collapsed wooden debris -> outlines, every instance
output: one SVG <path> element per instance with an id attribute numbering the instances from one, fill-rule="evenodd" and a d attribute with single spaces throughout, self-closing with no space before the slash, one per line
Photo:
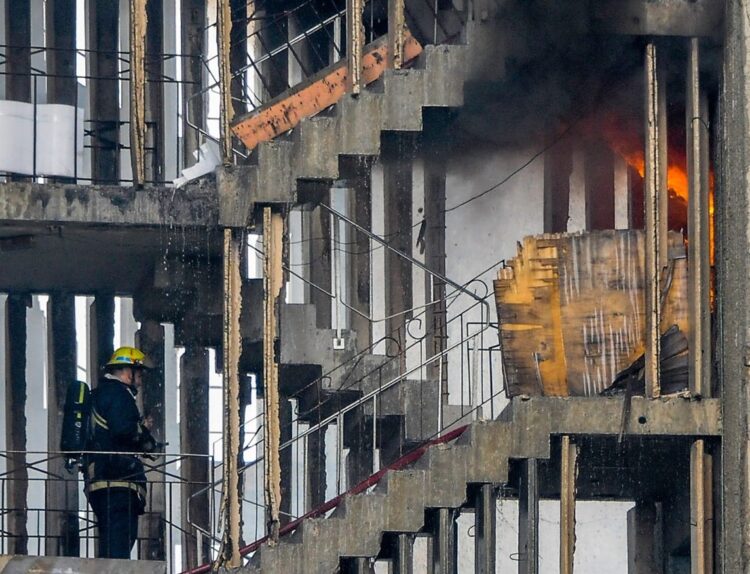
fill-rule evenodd
<path id="1" fill-rule="evenodd" d="M 518 254 L 501 269 L 494 283 L 505 384 L 508 395 L 597 396 L 622 378 L 638 372 L 633 366 L 645 351 L 645 314 L 644 233 L 639 230 L 606 231 L 526 237 L 518 249 Z M 687 305 L 687 267 L 682 236 L 674 232 L 669 239 L 669 262 L 663 276 L 662 298 L 664 305 L 662 332 L 667 334 L 668 343 L 662 367 L 670 372 L 669 389 L 673 391 L 687 383 L 682 370 L 687 360 L 687 339 L 689 332 Z"/>

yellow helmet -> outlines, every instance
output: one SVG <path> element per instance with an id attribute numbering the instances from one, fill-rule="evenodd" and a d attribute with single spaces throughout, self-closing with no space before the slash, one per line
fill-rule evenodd
<path id="1" fill-rule="evenodd" d="M 104 368 L 130 367 L 145 368 L 151 368 L 150 362 L 144 353 L 137 348 L 125 346 L 116 349 Z"/>

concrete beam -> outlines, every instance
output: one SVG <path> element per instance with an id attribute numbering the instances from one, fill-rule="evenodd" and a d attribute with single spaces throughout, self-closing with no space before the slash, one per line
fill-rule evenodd
<path id="1" fill-rule="evenodd" d="M 4 530 L 8 543 L 7 550 L 9 554 L 26 554 L 28 550 L 27 511 L 28 474 L 25 452 L 27 445 L 26 417 L 25 413 L 27 397 L 26 366 L 27 333 L 26 322 L 27 308 L 31 306 L 31 298 L 27 295 L 11 294 L 6 298 L 5 351 L 5 416 L 6 450 L 9 451 L 6 462 L 5 489 L 5 502 L 6 514 Z"/>
<path id="2" fill-rule="evenodd" d="M 720 37 L 725 3 L 712 0 L 606 0 L 592 5 L 593 9 L 592 30 L 600 32 L 632 35 L 665 36 L 697 36 Z"/>
<path id="3" fill-rule="evenodd" d="M 130 188 L 115 186 L 52 184 L 38 184 L 19 182 L 0 183 L 0 223 L 44 222 L 55 223 L 105 224 L 129 226 L 160 226 L 164 225 L 214 227 L 218 225 L 219 215 L 219 203 L 214 182 L 210 178 L 191 183 L 178 191 L 173 188 L 157 187 L 136 191 Z"/>
<path id="4" fill-rule="evenodd" d="M 48 449 L 53 452 L 59 449 L 65 399 L 68 387 L 77 377 L 77 373 L 75 300 L 71 294 L 52 294 L 47 305 L 47 337 L 48 369 L 47 392 L 48 402 L 47 419 Z M 48 480 L 46 484 L 45 505 L 47 512 L 45 519 L 46 556 L 78 556 L 80 549 L 78 512 L 79 506 L 78 481 L 77 471 L 69 472 L 65 469 L 65 460 L 60 457 L 53 457 L 48 461 L 47 471 L 57 479 Z"/>
<path id="5" fill-rule="evenodd" d="M 520 428 L 551 434 L 564 434 L 619 435 L 624 399 L 598 397 L 580 398 L 534 397 L 527 400 L 513 398 L 513 419 L 521 423 Z M 677 397 L 661 398 L 656 401 L 633 396 L 625 434 L 653 436 L 718 436 L 722 434 L 723 425 L 720 400 L 716 399 L 690 400 Z"/>

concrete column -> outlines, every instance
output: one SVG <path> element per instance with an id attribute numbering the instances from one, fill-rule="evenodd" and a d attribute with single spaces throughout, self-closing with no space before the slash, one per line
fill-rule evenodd
<path id="1" fill-rule="evenodd" d="M 345 417 L 345 427 L 344 436 L 348 437 L 345 444 L 349 449 L 346 462 L 346 469 L 347 483 L 345 488 L 351 488 L 369 476 L 374 472 L 373 455 L 373 431 L 372 418 L 365 419 L 360 408 L 349 412 Z"/>
<path id="2" fill-rule="evenodd" d="M 475 503 L 475 528 L 474 532 L 475 554 L 475 574 L 495 574 L 496 536 L 496 494 L 492 484 L 483 484 L 477 493 Z"/>
<path id="3" fill-rule="evenodd" d="M 518 565 L 518 574 L 538 574 L 539 570 L 539 488 L 538 461 L 534 459 L 526 459 L 521 462 L 521 478 L 519 488 L 519 523 L 518 534 L 519 538 L 518 545 L 519 558 Z"/>
<path id="4" fill-rule="evenodd" d="M 633 206 L 631 190 L 631 169 L 624 158 L 618 155 L 614 155 L 614 223 L 615 229 L 630 229 L 632 226 L 632 216 Z"/>
<path id="5" fill-rule="evenodd" d="M 411 158 L 399 140 L 384 148 L 384 175 L 385 237 L 389 244 L 397 250 L 407 255 L 411 255 L 412 195 Z M 402 257 L 388 250 L 385 254 L 385 269 L 386 285 L 385 300 L 387 316 L 401 313 L 412 306 L 412 282 L 411 263 Z M 411 316 L 411 312 L 399 315 L 386 321 L 386 333 L 398 340 L 403 350 L 405 342 L 405 320 Z"/>
<path id="6" fill-rule="evenodd" d="M 47 419 L 48 449 L 56 452 L 59 448 L 64 405 L 68 387 L 76 378 L 76 351 L 75 306 L 74 296 L 67 294 L 52 294 L 47 305 L 48 368 L 47 389 L 48 404 Z M 46 485 L 46 497 L 45 506 L 47 510 L 45 520 L 47 537 L 45 551 L 47 556 L 79 556 L 79 533 L 78 510 L 79 502 L 77 468 L 71 473 L 65 469 L 65 462 L 63 458 L 57 457 L 49 459 L 47 469 L 51 476 Z"/>
<path id="7" fill-rule="evenodd" d="M 641 501 L 628 511 L 627 519 L 628 565 L 628 574 L 660 574 L 664 572 L 663 568 L 662 513 L 661 504 L 650 501 Z"/>
<path id="8" fill-rule="evenodd" d="M 330 329 L 332 325 L 332 305 L 331 298 L 322 291 L 332 292 L 331 218 L 330 213 L 317 206 L 310 214 L 310 226 L 309 230 L 310 236 L 308 256 L 310 279 L 314 286 L 310 286 L 310 301 L 316 306 L 317 327 L 324 329 Z M 326 205 L 330 205 L 330 196 L 327 192 L 324 201 Z"/>
<path id="9" fill-rule="evenodd" d="M 143 417 L 152 419 L 151 432 L 157 441 L 164 442 L 165 430 L 164 407 L 165 398 L 164 375 L 164 328 L 158 321 L 145 320 L 136 334 L 136 346 L 147 355 L 154 367 L 144 372 L 141 396 Z M 165 510 L 166 506 L 165 477 L 163 473 L 152 471 L 147 474 L 149 485 L 146 514 L 140 524 L 145 540 L 145 557 L 150 560 L 165 560 Z"/>
<path id="10" fill-rule="evenodd" d="M 280 525 L 282 526 L 289 522 L 289 520 L 292 510 L 293 495 L 292 476 L 294 470 L 293 465 L 293 448 L 289 447 L 280 451 L 281 485 Z M 294 416 L 292 405 L 288 397 L 281 394 L 279 402 L 280 442 L 282 444 L 292 439 L 293 422 Z"/>
<path id="11" fill-rule="evenodd" d="M 260 52 L 267 53 L 280 46 L 286 42 L 288 33 L 287 28 L 288 24 L 285 19 L 280 19 L 273 23 L 271 14 L 277 14 L 277 8 L 274 0 L 256 0 L 256 17 L 263 21 L 264 16 L 270 24 L 257 34 Z M 266 102 L 285 91 L 288 86 L 289 55 L 288 50 L 282 50 L 277 54 L 263 61 L 260 65 L 264 97 L 263 101 Z"/>
<path id="12" fill-rule="evenodd" d="M 432 559 L 434 570 L 434 574 L 457 574 L 457 530 L 456 525 L 457 511 L 449 508 L 441 508 L 436 511 L 436 519 L 434 535 Z"/>
<path id="13" fill-rule="evenodd" d="M 164 72 L 164 42 L 162 33 L 164 21 L 164 0 L 151 0 L 146 3 L 147 21 L 146 30 L 145 51 L 146 91 L 146 148 L 145 169 L 145 178 L 147 182 L 159 182 L 164 180 L 165 170 L 165 148 L 167 144 L 165 134 L 165 122 L 164 91 L 165 85 L 162 79 Z"/>
<path id="14" fill-rule="evenodd" d="M 200 128 L 205 128 L 205 106 L 204 97 L 200 94 L 203 84 L 203 68 L 201 58 L 205 48 L 206 0 L 182 0 L 180 5 L 181 13 L 181 48 L 183 56 L 181 60 L 183 82 L 182 86 L 183 106 L 183 147 L 182 162 L 184 167 L 193 165 L 196 161 L 192 154 L 200 147 L 202 138 L 197 130 L 188 125 L 192 124 Z"/>
<path id="15" fill-rule="evenodd" d="M 90 81 L 90 115 L 94 132 L 91 140 L 92 148 L 92 176 L 94 183 L 119 184 L 120 171 L 119 134 L 119 124 L 120 112 L 119 105 L 118 70 L 119 30 L 118 22 L 119 6 L 118 0 L 99 0 L 88 3 L 89 37 L 87 44 L 93 52 L 89 55 L 91 80 Z"/>
<path id="16" fill-rule="evenodd" d="M 49 49 L 46 54 L 48 75 L 47 80 L 47 99 L 49 103 L 75 105 L 77 85 L 76 78 L 76 0 L 46 0 L 46 45 Z"/>
<path id="17" fill-rule="evenodd" d="M 723 572 L 747 572 L 750 568 L 750 523 L 747 519 L 747 509 L 750 504 L 750 462 L 748 458 L 750 410 L 747 398 L 750 387 L 750 372 L 747 367 L 747 358 L 750 351 L 750 291 L 747 287 L 747 279 L 750 275 L 749 243 L 750 223 L 750 164 L 746 161 L 750 154 L 750 77 L 746 72 L 747 56 L 750 47 L 750 22 L 747 18 L 747 4 L 740 0 L 728 0 L 725 4 L 725 26 L 724 59 L 720 108 L 718 176 L 716 200 L 717 328 L 717 347 L 719 391 L 723 400 L 723 434 L 721 444 L 721 528 Z"/>
<path id="18" fill-rule="evenodd" d="M 306 440 L 307 464 L 307 473 L 306 506 L 305 510 L 308 511 L 316 508 L 325 502 L 327 481 L 326 470 L 326 461 L 325 434 L 327 427 L 325 427 L 308 435 Z"/>
<path id="19" fill-rule="evenodd" d="M 184 567 L 193 568 L 210 560 L 210 540 L 198 530 L 211 532 L 209 509 L 209 492 L 201 492 L 209 483 L 209 440 L 208 427 L 209 413 L 208 402 L 209 356 L 207 349 L 196 347 L 187 347 L 181 358 L 180 370 L 181 374 L 180 403 L 180 439 L 182 452 L 193 456 L 186 458 L 181 465 L 181 475 L 184 482 L 182 490 L 183 534 L 183 545 Z"/>
<path id="20" fill-rule="evenodd" d="M 7 554 L 28 554 L 27 509 L 28 475 L 25 452 L 27 447 L 26 434 L 26 400 L 27 394 L 26 371 L 26 355 L 27 337 L 26 320 L 27 308 L 31 306 L 31 298 L 27 295 L 11 294 L 6 299 L 5 350 L 5 394 L 6 448 L 8 452 L 6 466 L 7 470 L 3 486 L 5 491 L 7 512 L 4 527 L 8 541 Z"/>
<path id="21" fill-rule="evenodd" d="M 89 342 L 88 346 L 89 356 L 89 382 L 92 388 L 96 386 L 102 368 L 110 358 L 114 351 L 113 347 L 114 337 L 114 296 L 107 294 L 97 294 L 89 309 Z"/>
<path id="22" fill-rule="evenodd" d="M 573 232 L 585 230 L 586 226 L 586 200 L 585 155 L 582 146 L 578 145 L 574 149 L 572 153 L 571 168 L 569 179 L 569 196 L 567 225 L 566 232 Z"/>
<path id="23" fill-rule="evenodd" d="M 291 87 L 298 84 L 314 71 L 312 53 L 309 38 L 295 44 L 291 47 L 292 53 L 289 54 L 288 68 L 288 82 Z M 309 22 L 300 21 L 305 14 L 304 8 L 293 11 L 287 18 L 287 36 L 290 41 L 305 31 L 309 26 Z"/>
<path id="24" fill-rule="evenodd" d="M 352 253 L 350 257 L 350 294 L 348 298 L 349 304 L 365 316 L 370 316 L 370 276 L 371 272 L 370 255 L 370 240 L 365 234 L 352 230 L 350 237 Z M 355 223 L 371 231 L 371 192 L 369 163 L 365 165 L 359 164 L 349 183 L 352 193 L 352 217 Z M 360 349 L 367 349 L 371 343 L 371 325 L 369 320 L 354 312 L 350 312 L 351 327 L 357 334 L 357 341 Z"/>
<path id="25" fill-rule="evenodd" d="M 247 99 L 244 87 L 244 69 L 247 64 L 247 40 L 248 28 L 246 24 L 248 15 L 248 9 L 253 5 L 246 0 L 230 0 L 230 7 L 233 24 L 230 35 L 231 48 L 230 53 L 230 67 L 232 78 L 230 84 L 231 94 L 233 99 L 234 117 L 239 117 L 248 111 L 246 103 Z"/>
<path id="26" fill-rule="evenodd" d="M 424 232 L 425 265 L 436 273 L 445 276 L 446 267 L 445 226 L 446 191 L 445 186 L 445 162 L 439 160 L 443 157 L 439 155 L 432 159 L 425 160 L 424 175 L 424 210 L 425 227 Z M 426 281 L 425 288 L 425 301 L 442 301 L 426 309 L 426 335 L 427 356 L 435 356 L 445 349 L 447 337 L 447 312 L 444 300 L 446 292 L 445 284 L 434 277 Z M 438 380 L 442 383 L 441 392 L 443 404 L 447 404 L 448 397 L 447 374 L 447 356 L 442 362 L 436 361 L 428 366 L 427 375 L 430 380 Z M 441 363 L 443 367 L 441 374 L 440 369 Z"/>
<path id="27" fill-rule="evenodd" d="M 613 153 L 608 146 L 600 142 L 590 143 L 586 148 L 585 171 L 585 196 L 586 230 L 602 230 L 614 228 L 615 218 L 614 171 Z"/>
<path id="28" fill-rule="evenodd" d="M 545 233 L 554 233 L 565 232 L 567 229 L 571 184 L 572 157 L 570 147 L 559 141 L 544 154 L 544 227 Z"/>
<path id="29" fill-rule="evenodd" d="M 396 535 L 396 548 L 393 563 L 392 573 L 396 574 L 413 574 L 413 558 L 414 536 L 410 534 L 402 533 Z"/>
<path id="30" fill-rule="evenodd" d="M 5 35 L 7 47 L 5 67 L 6 71 L 6 99 L 27 102 L 31 102 L 31 52 L 30 48 L 31 40 L 31 17 L 30 0 L 5 0 Z"/>

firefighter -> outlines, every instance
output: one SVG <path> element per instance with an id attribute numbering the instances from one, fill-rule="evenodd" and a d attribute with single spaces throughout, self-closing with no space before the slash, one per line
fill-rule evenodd
<path id="1" fill-rule="evenodd" d="M 154 452 L 158 446 L 151 434 L 149 421 L 142 419 L 136 401 L 137 392 L 142 385 L 143 371 L 150 366 L 144 353 L 133 347 L 122 347 L 117 349 L 104 367 L 102 376 L 92 394 L 92 420 L 91 453 L 86 460 L 85 473 L 87 497 L 96 517 L 99 535 L 98 557 L 128 559 L 137 537 L 138 517 L 144 512 L 146 496 L 146 480 L 144 466 L 137 454 Z"/>

